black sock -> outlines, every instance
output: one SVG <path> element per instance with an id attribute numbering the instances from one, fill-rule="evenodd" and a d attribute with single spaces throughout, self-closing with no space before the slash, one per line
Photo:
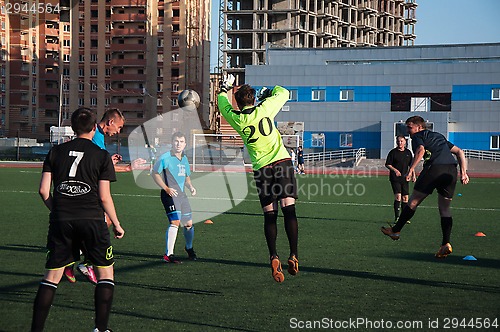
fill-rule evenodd
<path id="1" fill-rule="evenodd" d="M 277 232 L 277 220 L 278 214 L 276 210 L 264 212 L 264 231 L 267 244 L 270 256 L 277 256 L 276 244 Z"/>
<path id="2" fill-rule="evenodd" d="M 401 214 L 395 226 L 392 227 L 392 231 L 395 232 L 400 232 L 402 228 L 403 228 L 407 221 L 411 219 L 415 213 L 415 210 L 413 210 L 407 205 L 405 205 L 405 206 L 402 210 Z"/>
<path id="3" fill-rule="evenodd" d="M 452 217 L 441 217 L 441 225 L 443 237 L 442 244 L 443 245 L 450 242 L 450 239 L 453 221 Z"/>
<path id="4" fill-rule="evenodd" d="M 393 206 L 394 210 L 395 220 L 397 220 L 399 216 L 401 201 L 395 200 L 394 201 Z"/>
<path id="5" fill-rule="evenodd" d="M 114 281 L 109 279 L 103 279 L 99 280 L 95 288 L 94 305 L 95 303 L 95 327 L 102 331 L 107 330 L 107 327 L 113 299 L 114 287 Z"/>
<path id="6" fill-rule="evenodd" d="M 284 216 L 284 220 L 285 230 L 288 238 L 290 249 L 290 256 L 294 255 L 298 258 L 298 223 L 296 215 L 295 206 L 294 204 L 284 207 L 282 207 L 282 211 Z"/>
<path id="7" fill-rule="evenodd" d="M 46 280 L 42 280 L 40 284 L 34 301 L 32 322 L 31 331 L 42 331 L 47 317 L 53 301 L 57 288 L 57 284 L 50 282 Z"/>

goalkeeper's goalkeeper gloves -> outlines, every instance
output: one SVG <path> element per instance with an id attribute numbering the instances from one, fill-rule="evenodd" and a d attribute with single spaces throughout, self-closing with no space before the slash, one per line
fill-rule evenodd
<path id="1" fill-rule="evenodd" d="M 232 89 L 235 81 L 235 76 L 231 74 L 225 74 L 223 80 L 221 84 L 220 91 L 222 92 L 226 92 Z"/>
<path id="2" fill-rule="evenodd" d="M 259 101 L 262 101 L 268 97 L 272 95 L 272 89 L 268 89 L 267 87 L 263 87 L 257 92 L 256 96 Z"/>

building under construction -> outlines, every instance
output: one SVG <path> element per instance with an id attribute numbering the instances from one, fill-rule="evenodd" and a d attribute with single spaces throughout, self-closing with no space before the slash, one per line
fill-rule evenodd
<path id="1" fill-rule="evenodd" d="M 48 0 L 43 2 L 32 0 L 21 0 L 16 2 L 0 0 L 1 11 L 0 16 L 0 69 L 2 74 L 0 84 L 0 136 L 16 136 L 36 138 L 43 141 L 48 139 L 50 127 L 63 123 L 76 108 L 83 106 L 95 109 L 100 117 L 107 108 L 117 108 L 124 112 L 126 119 L 125 134 L 145 121 L 177 107 L 177 96 L 183 89 L 192 88 L 200 94 L 202 105 L 199 111 L 203 122 L 208 122 L 209 88 L 209 57 L 210 1 L 198 0 L 181 1 L 135 0 Z"/>
<path id="2" fill-rule="evenodd" d="M 244 69 L 246 65 L 266 64 L 265 53 L 266 47 L 305 48 L 324 48 L 370 46 L 404 46 L 413 45 L 415 40 L 414 27 L 416 22 L 415 15 L 417 4 L 415 0 L 252 0 L 221 0 L 221 12 L 223 16 L 223 34 L 220 42 L 222 54 L 220 66 L 223 70 L 236 75 L 239 83 L 244 82 Z"/>

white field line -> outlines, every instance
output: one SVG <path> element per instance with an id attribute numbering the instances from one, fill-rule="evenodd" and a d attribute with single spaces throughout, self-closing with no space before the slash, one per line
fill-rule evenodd
<path id="1" fill-rule="evenodd" d="M 343 202 L 327 202 L 305 201 L 299 201 L 298 202 L 300 205 L 305 204 L 310 204 L 328 206 L 351 206 L 374 207 L 392 207 L 392 204 L 363 203 Z M 159 195 L 130 194 L 114 193 L 113 192 L 112 196 L 126 197 L 148 198 L 159 199 Z M 500 208 L 485 208 L 463 207 L 453 207 L 452 205 L 452 210 L 484 211 L 492 211 L 496 212 L 500 211 Z M 204 200 L 225 201 L 229 201 L 229 198 L 214 198 L 208 197 L 204 198 L 200 197 L 190 197 L 189 200 Z M 0 193 L 10 193 L 33 194 L 38 194 L 37 192 L 31 191 L 26 191 L 0 190 Z M 244 201 L 247 202 L 259 202 L 259 199 L 235 199 L 234 201 L 239 203 Z M 418 209 L 435 209 L 437 206 L 419 206 Z"/>

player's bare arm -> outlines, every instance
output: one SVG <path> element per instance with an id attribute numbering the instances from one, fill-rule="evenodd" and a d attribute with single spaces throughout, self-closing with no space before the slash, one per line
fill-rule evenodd
<path id="1" fill-rule="evenodd" d="M 415 154 L 411 165 L 406 176 L 406 180 L 409 181 L 415 177 L 415 169 L 418 164 L 423 157 L 425 153 L 425 149 L 423 145 L 420 145 L 415 152 Z"/>
<path id="2" fill-rule="evenodd" d="M 457 158 L 458 163 L 460 168 L 461 183 L 466 185 L 469 181 L 469 177 L 467 173 L 467 159 L 466 161 L 465 155 L 462 149 L 458 148 L 457 146 L 453 146 L 451 150 L 450 150 Z"/>
<path id="3" fill-rule="evenodd" d="M 110 219 L 113 225 L 113 231 L 116 238 L 121 239 L 124 235 L 125 231 L 121 226 L 117 216 L 113 200 L 111 195 L 110 188 L 110 182 L 107 180 L 100 180 L 98 188 L 99 192 L 99 196 L 101 200 L 103 207 L 106 213 Z"/>
<path id="4" fill-rule="evenodd" d="M 43 172 L 42 175 L 40 184 L 39 189 L 39 193 L 44 203 L 51 212 L 52 210 L 52 196 L 50 190 L 51 189 L 52 175 L 50 172 Z"/>
<path id="5" fill-rule="evenodd" d="M 163 180 L 160 174 L 153 170 L 151 175 L 155 183 L 162 189 L 170 196 L 173 197 L 177 197 L 178 193 L 177 190 L 174 189 L 167 186 L 165 182 Z"/>
<path id="6" fill-rule="evenodd" d="M 196 190 L 194 186 L 192 184 L 189 176 L 187 176 L 185 181 L 186 183 L 187 188 L 190 190 L 192 196 L 195 196 L 196 194 Z"/>

